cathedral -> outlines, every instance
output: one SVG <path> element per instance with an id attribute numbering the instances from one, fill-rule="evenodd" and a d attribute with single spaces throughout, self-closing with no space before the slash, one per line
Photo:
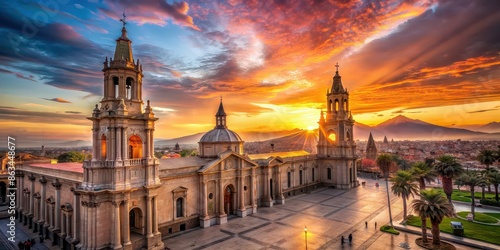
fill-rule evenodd
<path id="1" fill-rule="evenodd" d="M 24 162 L 16 169 L 17 197 L 16 217 L 18 221 L 62 249 L 164 249 L 163 237 L 196 227 L 205 228 L 228 222 L 228 217 L 244 217 L 258 212 L 260 207 L 269 207 L 286 202 L 287 197 L 321 187 L 348 189 L 358 186 L 353 128 L 354 121 L 349 108 L 349 92 L 344 87 L 337 67 L 331 87 L 326 94 L 326 111 L 320 114 L 317 154 L 311 154 L 305 151 L 246 154 L 243 147 L 244 141 L 237 133 L 229 129 L 225 107 L 221 101 L 215 113 L 215 126 L 200 139 L 197 157 L 158 159 L 154 156 L 154 130 L 163 129 L 155 127 L 156 118 L 150 102 L 143 99 L 143 69 L 138 59 L 134 59 L 131 43 L 124 24 L 120 36 L 116 41 L 114 57 L 105 59 L 103 66 L 103 98 L 95 107 L 88 118 L 92 125 L 92 159 L 82 163 L 68 163 L 48 164 L 33 162 Z"/>

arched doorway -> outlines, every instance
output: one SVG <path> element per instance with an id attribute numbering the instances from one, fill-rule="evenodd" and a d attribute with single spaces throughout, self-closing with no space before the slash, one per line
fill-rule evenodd
<path id="1" fill-rule="evenodd" d="M 142 219 L 142 211 L 138 208 L 133 208 L 129 213 L 129 223 L 130 231 L 133 232 L 141 234 L 143 233 L 142 230 L 143 226 Z"/>
<path id="2" fill-rule="evenodd" d="M 6 201 L 6 183 L 2 181 L 1 183 L 0 181 L 0 203 L 5 203 Z"/>
<path id="3" fill-rule="evenodd" d="M 128 141 L 129 147 L 129 157 L 130 159 L 137 158 L 142 158 L 142 151 L 143 153 L 142 146 L 142 141 L 140 137 L 136 135 L 134 135 L 129 138 L 129 143 Z"/>
<path id="4" fill-rule="evenodd" d="M 234 214 L 234 201 L 233 197 L 234 193 L 234 188 L 232 185 L 228 185 L 225 189 L 224 196 L 224 212 L 227 214 Z"/>

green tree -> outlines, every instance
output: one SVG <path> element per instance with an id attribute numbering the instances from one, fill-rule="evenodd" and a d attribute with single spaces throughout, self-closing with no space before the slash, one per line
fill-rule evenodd
<path id="1" fill-rule="evenodd" d="M 377 157 L 376 161 L 377 165 L 382 173 L 386 183 L 386 187 L 388 203 L 390 222 L 390 226 L 393 227 L 392 216 L 390 202 L 389 190 L 388 183 L 388 179 L 389 175 L 390 167 L 394 164 L 393 159 L 389 154 L 381 154 Z"/>
<path id="2" fill-rule="evenodd" d="M 500 184 L 500 172 L 496 171 L 491 171 L 487 174 L 487 178 L 490 184 L 494 186 L 495 192 L 495 200 L 498 201 L 499 201 L 498 188 Z"/>
<path id="3" fill-rule="evenodd" d="M 469 186 L 471 194 L 472 201 L 471 204 L 471 213 L 473 217 L 474 220 L 475 216 L 475 187 L 479 186 L 483 186 L 487 183 L 486 182 L 485 178 L 479 173 L 475 171 L 471 171 L 473 172 L 463 174 L 459 176 L 456 180 L 456 182 L 458 182 L 465 186 Z"/>
<path id="4" fill-rule="evenodd" d="M 399 197 L 402 197 L 404 213 L 403 214 L 403 220 L 406 221 L 407 217 L 407 201 L 410 196 L 414 197 L 414 194 L 418 194 L 418 187 L 416 183 L 415 184 L 416 178 L 410 171 L 400 170 L 391 178 L 392 183 L 391 191 Z"/>
<path id="5" fill-rule="evenodd" d="M 155 157 L 159 159 L 161 159 L 161 158 L 163 155 L 163 153 L 159 151 L 155 151 L 154 154 Z"/>
<path id="6" fill-rule="evenodd" d="M 486 166 L 486 172 L 489 172 L 490 168 L 490 165 L 494 164 L 497 159 L 497 158 L 496 154 L 494 150 L 485 149 L 481 149 L 476 159 L 481 163 L 481 164 Z M 488 184 L 488 192 L 491 192 L 491 188 Z M 483 197 L 484 195 L 484 186 L 483 188 Z"/>
<path id="7" fill-rule="evenodd" d="M 462 166 L 455 157 L 448 155 L 441 155 L 434 164 L 435 171 L 442 177 L 442 182 L 443 190 L 447 197 L 449 202 L 452 206 L 451 195 L 453 191 L 453 179 L 461 175 L 464 171 Z"/>
<path id="8" fill-rule="evenodd" d="M 80 162 L 80 163 L 84 161 L 86 157 L 83 153 L 75 151 L 71 151 L 62 154 L 58 156 L 58 162 Z"/>
<path id="9" fill-rule="evenodd" d="M 426 187 L 426 182 L 430 182 L 435 180 L 438 176 L 438 175 L 431 165 L 425 163 L 425 162 L 420 161 L 413 164 L 411 169 L 410 170 L 411 173 L 417 178 L 419 182 L 420 190 L 424 190 Z"/>
<path id="10" fill-rule="evenodd" d="M 441 223 L 445 216 L 450 217 L 454 215 L 453 210 L 453 206 L 448 201 L 446 197 L 436 189 L 430 189 L 426 190 L 422 190 L 420 195 L 420 199 L 416 199 L 412 201 L 411 207 L 414 212 L 421 218 L 422 222 L 422 236 L 423 242 L 428 243 L 427 234 L 427 227 L 426 222 L 427 218 L 430 218 L 431 224 L 431 230 L 433 238 L 433 244 L 438 245 L 440 244 L 440 235 L 439 224 Z"/>

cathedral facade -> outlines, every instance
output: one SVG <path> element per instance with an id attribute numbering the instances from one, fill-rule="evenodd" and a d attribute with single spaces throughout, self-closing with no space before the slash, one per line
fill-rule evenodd
<path id="1" fill-rule="evenodd" d="M 348 189 L 358 186 L 353 128 L 354 121 L 349 109 L 349 93 L 342 85 L 341 78 L 337 69 L 331 89 L 326 94 L 326 112 L 321 112 L 319 123 L 319 138 L 316 155 L 304 151 L 286 152 L 272 152 L 264 154 L 245 154 L 243 147 L 244 140 L 235 132 L 229 129 L 222 99 L 216 112 L 214 129 L 206 133 L 199 142 L 199 155 L 195 157 L 157 159 L 154 155 L 154 138 L 156 117 L 149 101 L 144 102 L 142 94 L 143 80 L 143 70 L 139 60 L 134 60 L 131 43 L 124 25 L 121 36 L 117 39 L 114 57 L 103 61 L 104 96 L 88 118 L 92 124 L 92 159 L 81 164 L 75 163 L 46 164 L 25 162 L 16 169 L 17 192 L 17 217 L 20 222 L 63 249 L 165 249 L 162 238 L 195 227 L 207 228 L 214 225 L 227 223 L 229 216 L 244 217 L 258 212 L 259 206 L 271 207 L 277 204 L 284 204 L 287 197 L 320 187 Z"/>

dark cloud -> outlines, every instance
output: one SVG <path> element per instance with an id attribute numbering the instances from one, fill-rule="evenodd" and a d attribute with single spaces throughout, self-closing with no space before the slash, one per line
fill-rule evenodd
<path id="1" fill-rule="evenodd" d="M 487 109 L 472 111 L 466 113 L 480 113 L 492 111 L 499 110 L 496 108 L 492 109 Z"/>
<path id="2" fill-rule="evenodd" d="M 16 108 L 3 106 L 0 106 L 0 119 L 5 121 L 14 120 L 20 122 L 42 123 L 53 124 L 64 124 L 83 125 L 88 126 L 90 125 L 83 114 L 69 114 L 53 112 L 39 112 Z"/>
<path id="3" fill-rule="evenodd" d="M 82 112 L 76 111 L 65 111 L 66 114 L 82 114 Z"/>
<path id="4" fill-rule="evenodd" d="M 71 103 L 71 102 L 66 100 L 62 98 L 57 97 L 59 98 L 54 98 L 50 99 L 46 98 L 42 98 L 42 99 L 55 102 L 64 103 Z"/>

